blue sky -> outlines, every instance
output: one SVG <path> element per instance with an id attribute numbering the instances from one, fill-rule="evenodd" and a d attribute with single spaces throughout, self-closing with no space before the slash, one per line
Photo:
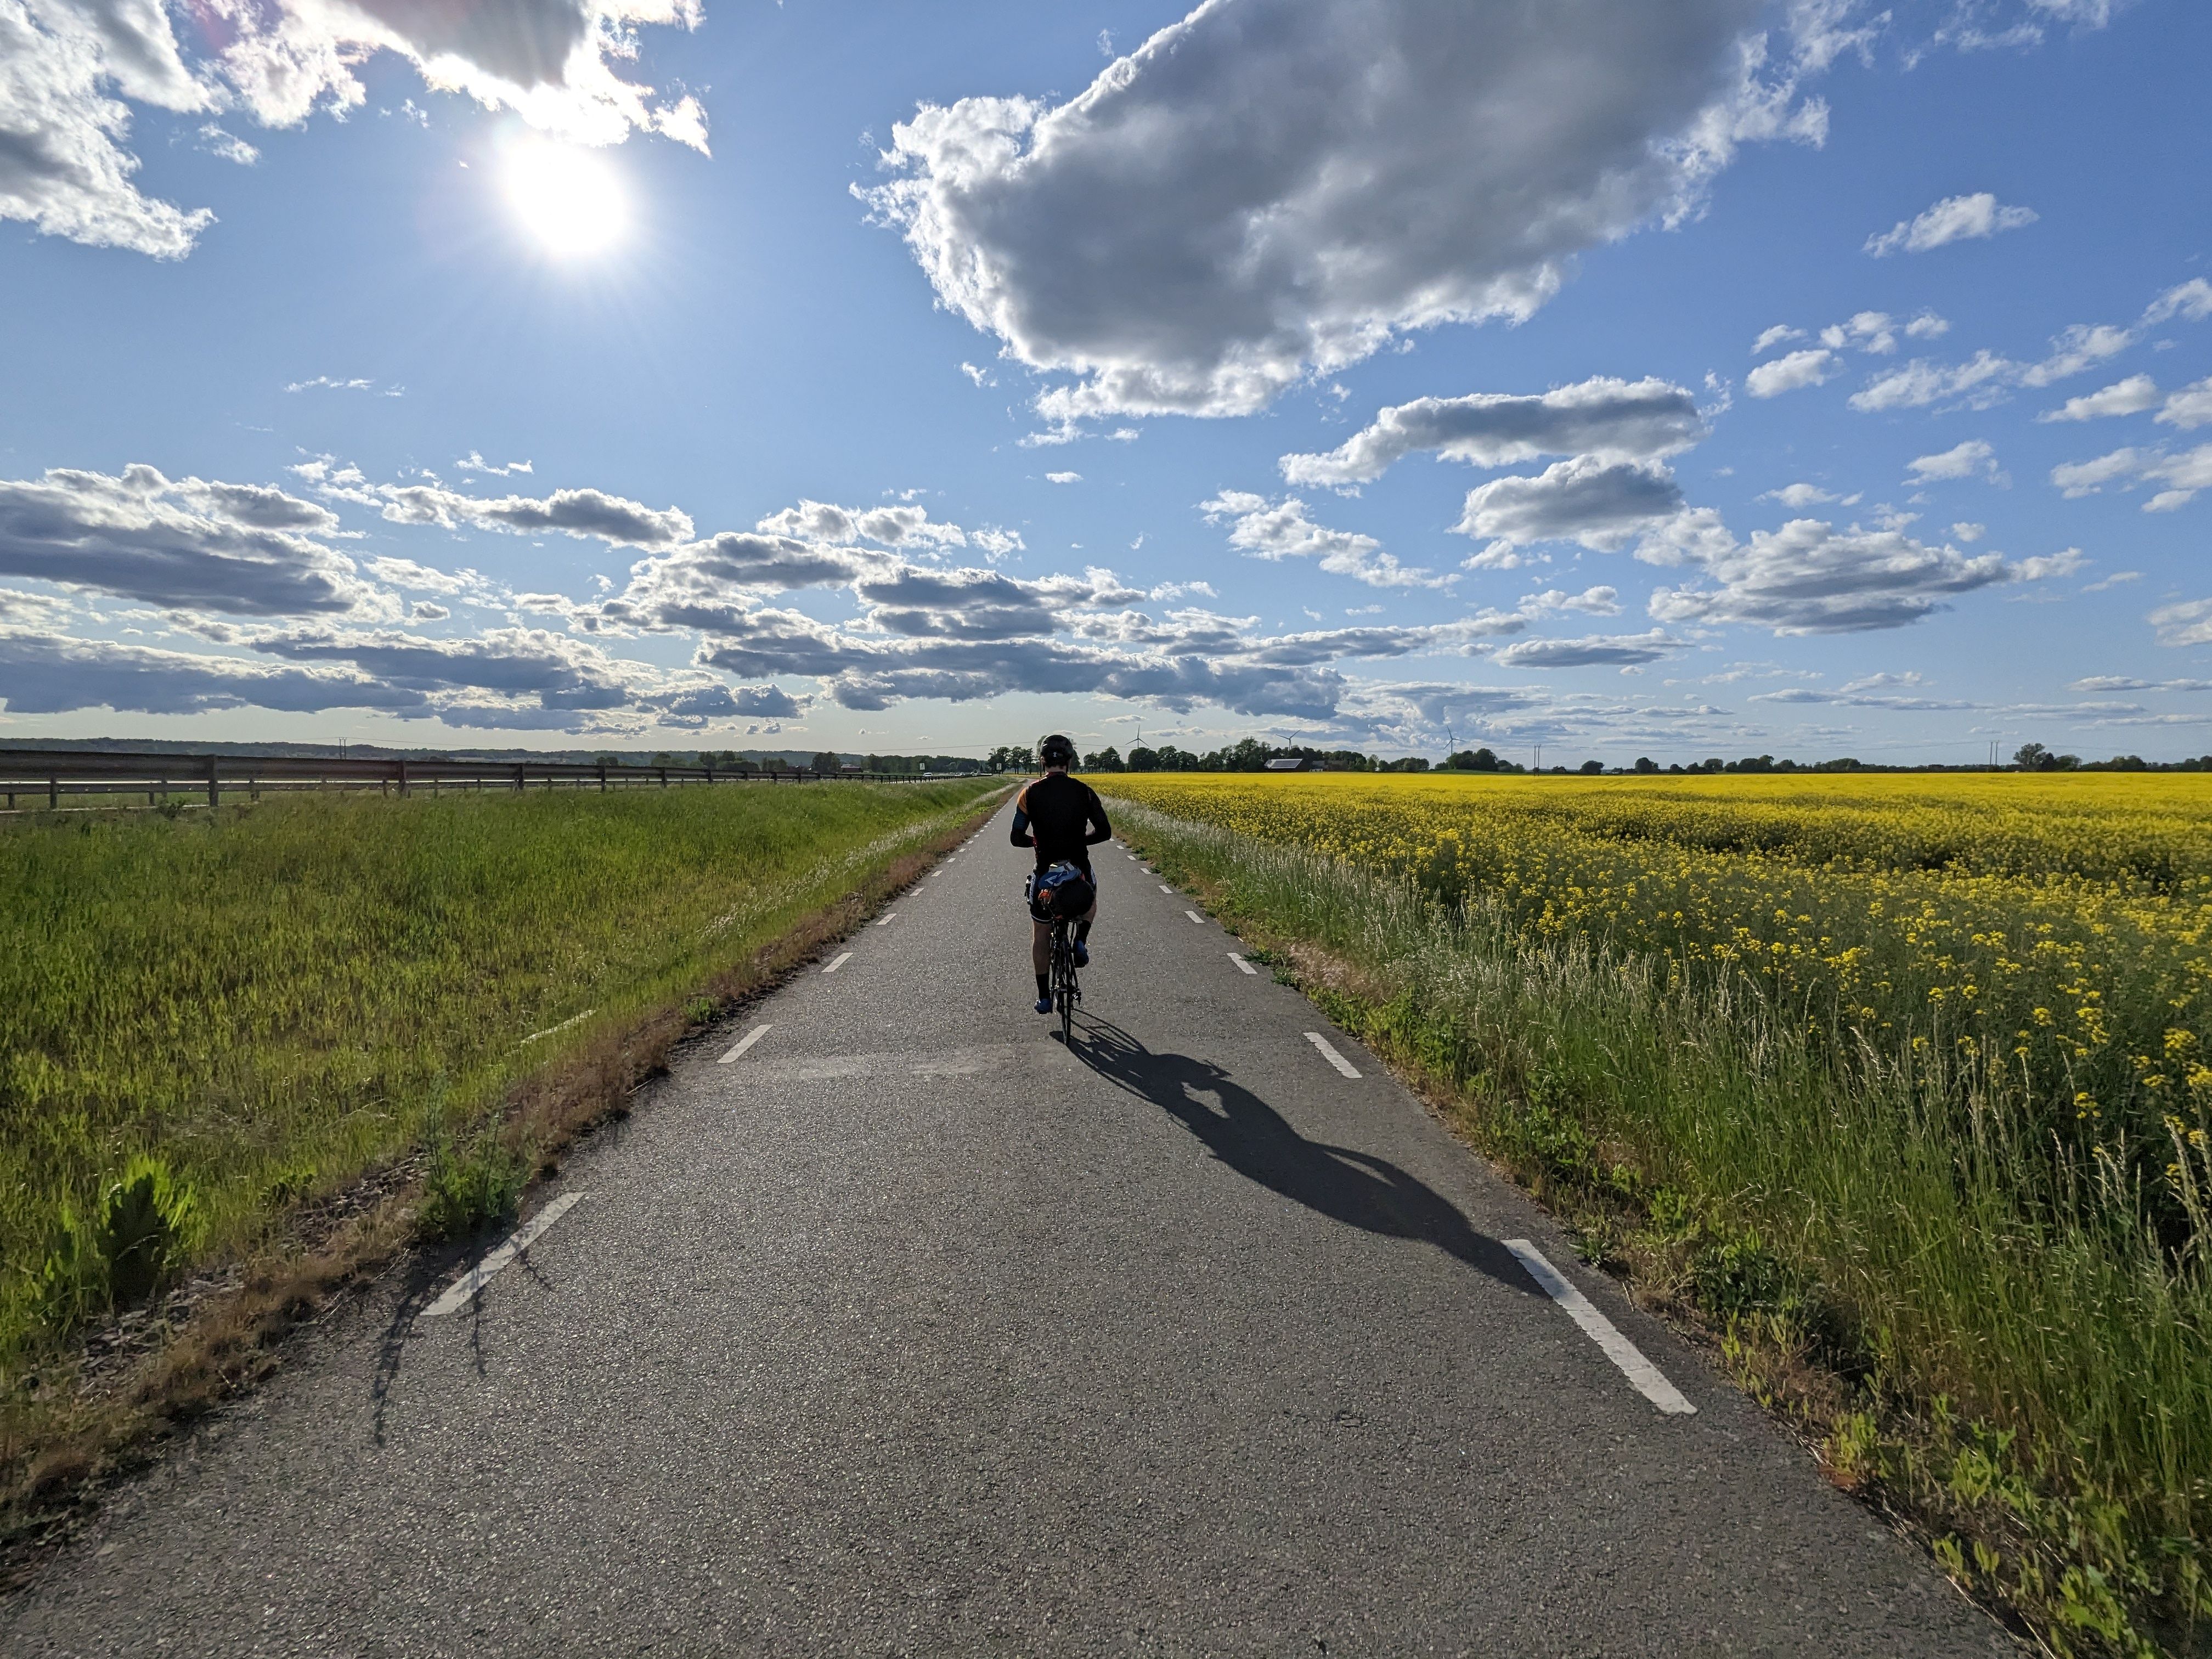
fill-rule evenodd
<path id="1" fill-rule="evenodd" d="M 2094 757 L 2212 750 L 2212 12 L 2174 0 L 1980 0 L 1928 4 L 1317 0 L 950 8 L 714 0 L 0 2 L 0 734 L 974 751 L 1060 726 L 1085 745 L 1263 737 L 1432 755 L 1479 743 L 1552 762 L 1771 753 L 1967 762 L 2032 738 Z"/>

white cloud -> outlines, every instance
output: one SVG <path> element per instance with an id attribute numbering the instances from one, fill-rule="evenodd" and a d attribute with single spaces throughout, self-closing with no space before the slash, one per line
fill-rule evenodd
<path id="1" fill-rule="evenodd" d="M 1831 349 L 1817 348 L 1796 350 L 1753 368 L 1747 377 L 1746 388 L 1753 398 L 1770 398 L 1802 387 L 1824 384 L 1835 356 Z"/>
<path id="2" fill-rule="evenodd" d="M 1980 475 L 1995 478 L 1999 476 L 1992 446 L 1981 440 L 1966 440 L 1944 452 L 1917 457 L 1908 463 L 1909 482 L 1918 484 L 1939 481 L 1956 480 Z"/>
<path id="3" fill-rule="evenodd" d="M 2212 442 L 2178 454 L 2129 446 L 2086 462 L 2062 465 L 2052 469 L 2050 480 L 2070 499 L 2100 492 L 2106 484 L 2163 483 L 2169 487 L 2145 502 L 2145 511 L 2171 511 L 2186 504 L 2200 490 L 2212 487 Z"/>
<path id="4" fill-rule="evenodd" d="M 2166 291 L 2146 310 L 2144 323 L 2157 325 L 2178 318 L 2197 322 L 2212 316 L 2212 280 L 2197 276 Z"/>
<path id="5" fill-rule="evenodd" d="M 2212 282 L 2197 277 L 2166 291 L 2150 304 L 2136 325 L 2072 325 L 2051 339 L 2050 354 L 2039 362 L 2021 363 L 1984 349 L 1966 363 L 1944 367 L 1917 358 L 1875 381 L 1849 399 L 1852 408 L 1869 412 L 1921 406 L 1955 398 L 1975 408 L 1989 407 L 2017 386 L 2040 387 L 2097 366 L 2140 343 L 2147 328 L 2177 318 L 2195 322 L 2212 315 Z M 2076 399 L 2044 419 L 2088 418 L 2066 412 L 2148 380 L 2140 375 L 2083 399 Z"/>
<path id="6" fill-rule="evenodd" d="M 1755 356 L 1762 356 L 1775 346 L 1790 340 L 1804 337 L 1804 331 L 1785 325 L 1775 325 L 1764 331 L 1753 343 L 1752 355 Z"/>
<path id="7" fill-rule="evenodd" d="M 1770 628 L 1778 634 L 1851 632 L 1899 627 L 1923 617 L 1948 596 L 2016 579 L 2020 574 L 1996 553 L 1969 558 L 1948 547 L 1931 547 L 1893 529 L 1839 531 L 1822 521 L 1801 518 L 1774 532 L 1754 532 L 1749 543 L 1711 553 L 1702 561 L 1713 588 L 1660 588 L 1650 597 L 1650 613 L 1662 623 L 1733 623 Z"/>
<path id="8" fill-rule="evenodd" d="M 1956 521 L 1950 527 L 1951 534 L 1958 540 L 1971 544 L 1982 539 L 1986 533 L 1986 525 L 1971 521 Z"/>
<path id="9" fill-rule="evenodd" d="M 1285 454 L 1278 465 L 1288 483 L 1344 485 L 1372 481 L 1407 454 L 1432 450 L 1443 458 L 1490 469 L 1550 455 L 1589 454 L 1613 460 L 1655 460 L 1695 445 L 1707 434 L 1692 392 L 1655 377 L 1632 383 L 1613 377 L 1595 377 L 1539 395 L 1477 394 L 1455 398 L 1426 398 L 1380 410 L 1372 422 L 1332 453 Z"/>
<path id="10" fill-rule="evenodd" d="M 339 379 L 325 374 L 287 384 L 283 389 L 288 394 L 315 390 L 373 391 L 377 384 L 374 380 L 366 378 Z"/>
<path id="11" fill-rule="evenodd" d="M 962 527 L 928 519 L 927 509 L 917 505 L 851 508 L 803 499 L 797 506 L 762 519 L 755 527 L 763 533 L 807 541 L 842 543 L 861 538 L 890 546 L 966 546 L 969 538 Z M 1020 546 L 1018 537 L 1011 544 Z"/>
<path id="12" fill-rule="evenodd" d="M 479 452 L 472 450 L 467 457 L 454 463 L 455 471 L 498 476 L 528 475 L 534 471 L 532 462 L 526 459 L 496 465 L 486 461 Z"/>
<path id="13" fill-rule="evenodd" d="M 210 122 L 204 125 L 198 131 L 197 147 L 234 165 L 251 167 L 258 163 L 260 153 L 255 146 L 225 130 L 217 124 Z"/>
<path id="14" fill-rule="evenodd" d="M 1978 408 L 2002 396 L 2021 366 L 1984 349 L 1966 363 L 1945 367 L 1917 358 L 1880 378 L 1848 399 L 1851 407 L 1864 412 L 1878 412 L 1901 407 L 1919 407 L 1948 398 L 1962 397 Z"/>
<path id="15" fill-rule="evenodd" d="M 1625 666 L 1655 661 L 1684 647 L 1686 642 L 1656 629 L 1642 635 L 1520 641 L 1499 652 L 1494 659 L 1501 667 L 1558 669 L 1596 665 Z"/>
<path id="16" fill-rule="evenodd" d="M 283 668 L 227 658 L 10 629 L 0 629 L 0 699 L 12 714 L 53 714 L 103 706 L 125 713 L 184 714 L 247 706 L 301 713 L 341 708 L 374 708 L 404 716 L 428 710 L 428 699 L 419 690 L 383 685 L 366 676 L 349 672 Z"/>
<path id="17" fill-rule="evenodd" d="M 1553 464 L 1539 476 L 1500 477 L 1468 493 L 1455 532 L 1488 542 L 1518 545 L 1549 540 L 1571 540 L 1596 551 L 1620 551 L 1656 523 L 1674 517 L 1685 506 L 1680 487 L 1663 465 L 1605 462 L 1592 455 Z"/>
<path id="18" fill-rule="evenodd" d="M 66 623 L 72 607 L 68 600 L 47 594 L 0 587 L 0 628 L 58 631 Z"/>
<path id="19" fill-rule="evenodd" d="M 124 147 L 131 121 L 127 99 L 181 113 L 212 111 L 219 103 L 218 93 L 189 71 L 181 59 L 167 13 L 155 0 L 122 0 L 103 8 L 0 0 L 0 218 L 27 221 L 43 233 L 173 259 L 186 254 L 214 216 L 205 209 L 187 211 L 143 194 L 132 180 L 140 163 Z"/>
<path id="20" fill-rule="evenodd" d="M 692 539 L 690 519 L 587 490 L 487 501 L 432 486 L 370 486 L 357 470 L 323 456 L 293 469 L 343 501 L 420 508 L 424 522 L 656 539 L 621 591 L 600 601 L 504 592 L 472 570 L 443 571 L 394 554 L 368 562 L 374 588 L 314 537 L 337 532 L 330 508 L 269 487 L 166 477 L 148 467 L 0 485 L 0 570 L 161 605 L 172 625 L 245 657 L 208 655 L 62 636 L 70 599 L 0 589 L 0 702 L 19 714 L 94 708 L 168 714 L 250 707 L 301 712 L 359 708 L 457 727 L 611 733 L 794 716 L 805 701 L 771 684 L 726 684 L 713 670 L 758 680 L 805 675 L 842 706 L 860 710 L 911 697 L 975 699 L 1014 691 L 1073 692 L 1310 721 L 1337 720 L 1354 687 L 1333 664 L 1428 654 L 1467 654 L 1528 628 L 1527 615 L 1492 611 L 1410 627 L 1373 623 L 1270 636 L 1254 634 L 1255 621 L 1188 608 L 1149 615 L 1134 605 L 1213 595 L 1205 582 L 1164 583 L 1147 595 L 1103 568 L 1021 580 L 989 569 L 921 563 L 889 543 L 901 539 L 933 561 L 957 535 L 988 550 L 1018 545 L 1012 532 L 930 523 L 915 507 L 854 510 L 809 501 L 763 520 L 808 534 L 740 532 Z M 1263 556 L 1311 556 L 1382 586 L 1438 579 L 1403 570 L 1372 544 L 1270 508 L 1267 524 L 1246 526 Z M 379 623 L 450 624 L 454 604 L 562 617 L 568 634 L 520 626 L 439 639 Z M 643 631 L 702 635 L 692 668 L 672 672 L 610 653 L 606 642 Z M 845 589 L 860 614 L 843 625 L 769 605 L 772 595 L 806 588 Z M 1596 587 L 1530 596 L 1528 613 L 1608 613 L 1618 595 Z M 807 538 L 830 529 L 880 536 L 882 548 Z M 225 621 L 220 615 L 301 617 L 313 625 Z"/>
<path id="21" fill-rule="evenodd" d="M 1990 191 L 1943 198 L 1911 220 L 1900 221 L 1892 230 L 1869 237 L 1863 251 L 1879 258 L 1898 252 L 1923 252 L 1962 240 L 1983 239 L 2035 222 L 2039 216 L 2026 207 L 2000 205 Z"/>
<path id="22" fill-rule="evenodd" d="M 40 480 L 0 480 L 0 572 L 168 607 L 210 609 L 245 615 L 306 615 L 372 610 L 377 600 L 348 558 L 314 538 L 338 526 L 329 509 L 266 486 L 235 485 L 191 477 L 173 482 L 149 465 L 132 465 L 118 476 L 66 469 L 50 470 Z"/>
<path id="23" fill-rule="evenodd" d="M 384 50 L 410 61 L 429 86 L 466 94 L 488 108 L 513 110 L 528 125 L 586 143 L 617 143 L 633 131 L 654 131 L 705 149 L 705 114 L 693 97 L 655 104 L 651 89 L 619 79 L 611 64 L 634 56 L 637 25 L 696 25 L 698 0 L 512 0 L 507 4 L 454 6 L 416 0 L 268 0 L 267 4 L 219 3 L 210 11 L 210 56 L 188 64 L 161 0 L 0 0 L 0 217 L 28 221 L 46 234 L 172 258 L 186 255 L 214 217 L 206 209 L 185 210 L 144 195 L 133 181 L 139 161 L 127 148 L 133 103 L 189 114 L 241 108 L 266 126 L 298 126 L 319 108 L 341 113 L 366 101 L 359 69 Z M 203 145 L 235 161 L 253 160 L 252 146 L 211 124 L 200 129 Z"/>
<path id="24" fill-rule="evenodd" d="M 2093 392 L 2069 398 L 2062 407 L 2037 416 L 2038 422 L 2049 422 L 2063 421 L 2079 422 L 2136 413 L 2157 405 L 2161 397 L 2151 376 L 2139 373 Z"/>
<path id="25" fill-rule="evenodd" d="M 1550 612 L 1574 611 L 1599 616 L 1619 615 L 1622 608 L 1616 588 L 1605 585 L 1589 586 L 1578 594 L 1554 589 L 1524 596 L 1518 605 L 1522 614 L 1531 616 Z"/>
<path id="26" fill-rule="evenodd" d="M 973 385 L 979 388 L 996 385 L 995 380 L 985 368 L 963 361 L 959 366 L 962 373 L 969 378 Z"/>
<path id="27" fill-rule="evenodd" d="M 1038 410 L 1054 424 L 1111 413 L 1249 414 L 1305 377 L 1360 361 L 1406 329 L 1531 314 L 1560 286 L 1573 254 L 1694 205 L 1703 185 L 1745 140 L 1823 136 L 1826 108 L 1796 100 L 1798 76 L 1823 64 L 1809 36 L 1771 71 L 1753 0 L 1596 0 L 1582 9 L 1470 8 L 1454 0 L 1208 0 L 1056 107 L 1024 98 L 970 97 L 899 124 L 885 161 L 900 176 L 865 195 L 879 217 L 902 230 L 944 302 L 1030 367 L 1080 377 L 1039 396 Z"/>
<path id="28" fill-rule="evenodd" d="M 1773 501 L 1794 511 L 1802 510 L 1807 507 L 1826 504 L 1855 505 L 1862 498 L 1859 494 L 1842 497 L 1808 483 L 1798 482 L 1762 494 L 1757 499 L 1762 501 Z"/>
<path id="29" fill-rule="evenodd" d="M 443 528 L 478 527 L 524 535 L 556 532 L 578 538 L 595 538 L 613 544 L 652 548 L 690 539 L 694 532 L 691 519 L 675 507 L 659 510 L 594 489 L 561 489 L 541 499 L 514 495 L 494 498 L 477 497 L 434 485 L 378 485 L 373 493 L 383 501 L 382 517 L 393 523 L 437 526 Z"/>
<path id="30" fill-rule="evenodd" d="M 1820 332 L 1821 343 L 1836 351 L 1852 346 L 1864 352 L 1884 356 L 1896 349 L 1895 320 L 1887 313 L 1862 310 L 1844 323 L 1826 326 Z"/>
<path id="31" fill-rule="evenodd" d="M 1083 476 L 1078 472 L 1071 471 L 1048 472 L 1046 476 L 1048 482 L 1057 484 L 1070 484 L 1080 482 Z"/>
<path id="32" fill-rule="evenodd" d="M 2212 422 L 2212 376 L 2172 393 L 2154 419 L 2160 423 L 2172 425 L 2183 430 L 2190 430 Z"/>
<path id="33" fill-rule="evenodd" d="M 1225 490 L 1200 506 L 1210 524 L 1231 520 L 1230 544 L 1249 556 L 1273 562 L 1293 556 L 1317 558 L 1321 569 L 1352 577 L 1372 586 L 1443 587 L 1455 579 L 1402 565 L 1372 537 L 1318 526 L 1305 517 L 1305 503 L 1292 496 L 1277 503 L 1249 492 Z"/>
<path id="34" fill-rule="evenodd" d="M 2013 568 L 2021 580 L 2037 581 L 2063 577 L 2077 574 L 2087 562 L 2080 548 L 2067 548 L 2054 555 L 2037 556 L 2019 560 Z"/>
<path id="35" fill-rule="evenodd" d="M 582 732 L 635 732 L 648 723 L 696 728 L 711 720 L 798 714 L 799 702 L 775 685 L 732 688 L 696 669 L 668 672 L 639 662 L 612 658 L 595 643 L 541 630 L 504 629 L 464 639 L 434 639 L 394 631 L 209 629 L 201 630 L 281 664 L 0 629 L 0 698 L 13 714 L 55 713 L 104 706 L 120 711 L 179 714 L 247 706 L 295 713 L 363 708 L 407 719 L 434 718 L 455 727 Z"/>
<path id="36" fill-rule="evenodd" d="M 2040 362 L 2025 367 L 2019 374 L 2022 384 L 2037 388 L 2083 371 L 2126 350 L 2137 339 L 2134 331 L 2109 325 L 2075 325 L 2053 339 L 2051 355 Z"/>
<path id="37" fill-rule="evenodd" d="M 2159 645 L 2172 647 L 2212 644 L 2212 600 L 2201 599 L 2172 604 L 2154 610 L 2146 617 L 2154 628 Z"/>

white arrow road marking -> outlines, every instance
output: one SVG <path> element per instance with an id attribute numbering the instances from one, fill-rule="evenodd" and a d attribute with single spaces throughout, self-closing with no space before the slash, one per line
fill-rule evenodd
<path id="1" fill-rule="evenodd" d="M 720 1058 L 719 1064 L 731 1064 L 742 1056 L 773 1028 L 770 1024 L 763 1024 L 756 1027 Z"/>
<path id="2" fill-rule="evenodd" d="M 852 957 L 853 952 L 848 951 L 840 954 L 830 962 L 822 971 L 824 975 L 834 974 Z"/>
<path id="3" fill-rule="evenodd" d="M 586 1194 L 576 1191 L 556 1198 L 453 1284 L 425 1310 L 423 1316 L 440 1316 L 455 1312 L 477 1295 L 483 1286 L 508 1265 Z"/>
<path id="4" fill-rule="evenodd" d="M 1304 1035 L 1339 1073 L 1348 1079 L 1358 1079 L 1363 1075 L 1336 1048 L 1318 1032 L 1308 1031 Z"/>
<path id="5" fill-rule="evenodd" d="M 1256 970 L 1240 953 L 1229 952 L 1229 958 L 1238 969 L 1242 973 L 1249 975 L 1256 975 Z"/>
<path id="6" fill-rule="evenodd" d="M 1508 1239 L 1504 1243 L 1545 1291 L 1555 1300 L 1626 1376 L 1634 1388 L 1664 1413 L 1692 1415 L 1697 1410 L 1626 1337 L 1527 1239 Z"/>

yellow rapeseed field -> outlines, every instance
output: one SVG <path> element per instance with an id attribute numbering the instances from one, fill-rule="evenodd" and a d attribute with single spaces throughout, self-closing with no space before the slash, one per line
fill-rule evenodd
<path id="1" fill-rule="evenodd" d="M 2181 1225 L 2205 1177 L 2212 1088 L 2212 776 L 2192 775 L 1721 776 L 1664 780 L 1457 775 L 1154 774 L 1094 779 L 1110 793 L 1267 842 L 1288 842 L 1412 878 L 1441 898 L 1485 900 L 1536 936 L 1591 935 L 1628 951 L 1660 954 L 1686 971 L 1740 969 L 1811 1022 L 1845 1040 L 1947 1068 L 1977 1067 L 2046 1136 L 2088 1153 L 2100 1147 L 2162 1182 L 2153 1206 Z"/>
<path id="2" fill-rule="evenodd" d="M 1350 971 L 1313 977 L 1316 994 L 1371 1044 L 1455 1091 L 1469 1132 L 1572 1218 L 1585 1252 L 1715 1320 L 1747 1380 L 1780 1376 L 1838 1478 L 1914 1516 L 1953 1577 L 2020 1613 L 2054 1654 L 2201 1652 L 2212 1606 L 2212 776 L 2185 775 L 1598 777 L 1158 774 L 1095 777 L 1138 845 L 1261 940 L 1316 945 Z M 1810 1395 L 1788 1381 L 1808 1354 L 1833 1367 Z"/>

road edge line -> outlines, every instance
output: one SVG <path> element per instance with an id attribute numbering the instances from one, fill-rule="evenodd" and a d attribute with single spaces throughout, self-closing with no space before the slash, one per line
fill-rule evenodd
<path id="1" fill-rule="evenodd" d="M 465 1273 L 417 1317 L 440 1317 L 454 1312 L 479 1293 L 488 1283 L 523 1253 L 586 1194 L 580 1191 L 564 1194 L 553 1200 Z"/>
<path id="2" fill-rule="evenodd" d="M 1635 1389 L 1666 1415 L 1692 1415 L 1698 1410 L 1640 1350 L 1608 1320 L 1529 1240 L 1522 1238 L 1501 1241 L 1540 1287 L 1558 1304 L 1623 1374 Z"/>

